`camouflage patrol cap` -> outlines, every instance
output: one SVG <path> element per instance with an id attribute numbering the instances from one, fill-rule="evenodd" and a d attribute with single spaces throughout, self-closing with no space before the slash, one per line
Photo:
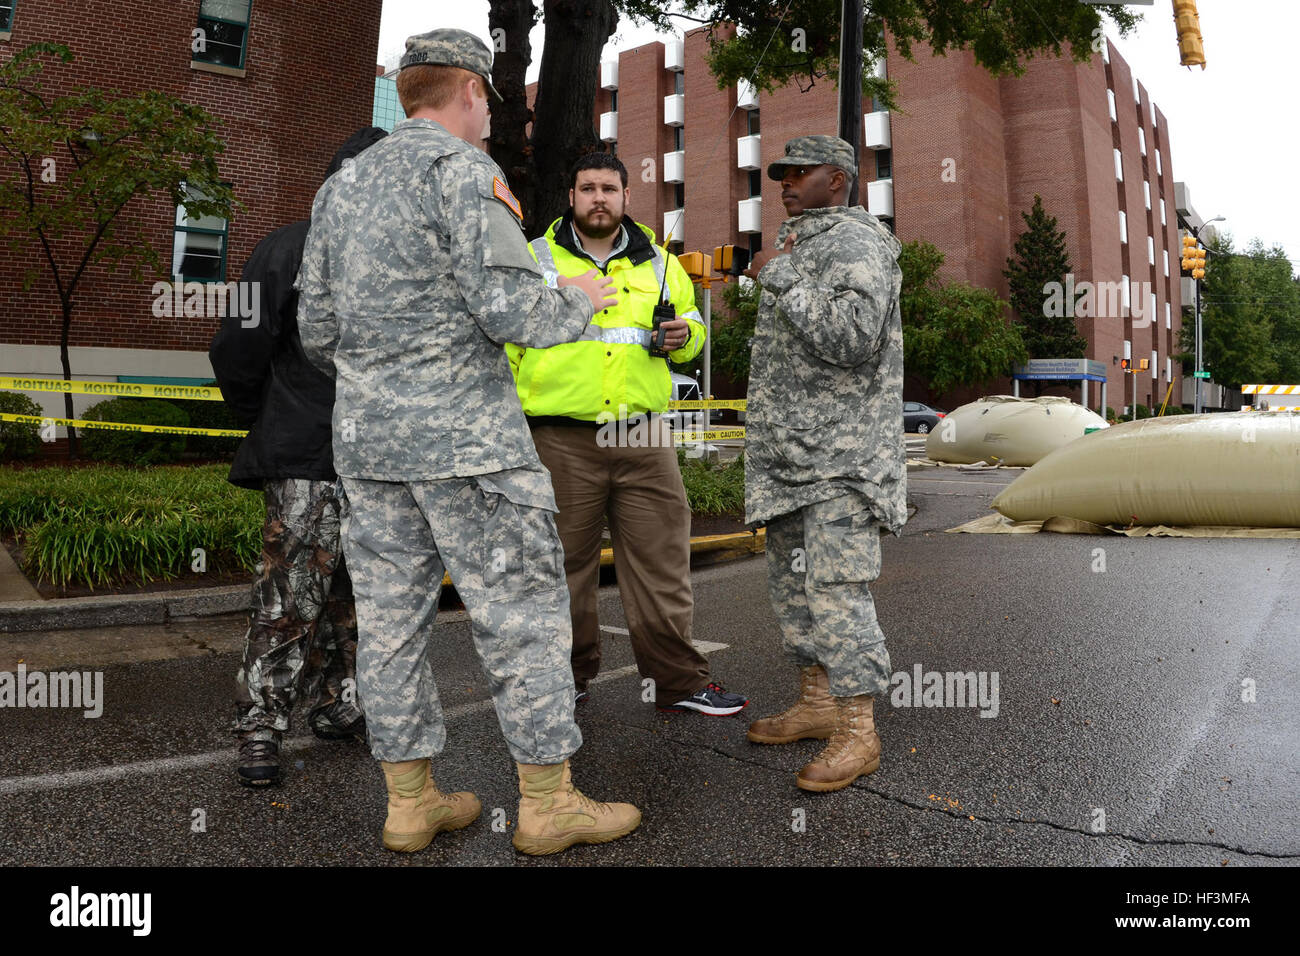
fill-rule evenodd
<path id="1" fill-rule="evenodd" d="M 785 157 L 767 166 L 769 179 L 780 181 L 784 175 L 784 168 L 788 166 L 804 166 L 829 165 L 838 167 L 851 177 L 857 175 L 852 146 L 840 137 L 825 135 L 809 135 L 792 139 L 785 144 Z"/>
<path id="2" fill-rule="evenodd" d="M 458 67 L 477 74 L 484 79 L 488 91 L 500 102 L 503 98 L 491 83 L 493 57 L 492 52 L 479 38 L 464 30 L 449 28 L 443 28 L 406 38 L 406 51 L 399 62 L 399 71 L 413 65 L 442 65 Z"/>

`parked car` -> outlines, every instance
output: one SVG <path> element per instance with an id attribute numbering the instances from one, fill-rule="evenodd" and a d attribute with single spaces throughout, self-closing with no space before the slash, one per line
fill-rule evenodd
<path id="1" fill-rule="evenodd" d="M 944 418 L 947 413 L 924 404 L 915 402 L 904 402 L 903 409 L 904 428 L 905 432 L 917 432 L 921 434 L 926 434 L 938 425 L 940 419 Z"/>

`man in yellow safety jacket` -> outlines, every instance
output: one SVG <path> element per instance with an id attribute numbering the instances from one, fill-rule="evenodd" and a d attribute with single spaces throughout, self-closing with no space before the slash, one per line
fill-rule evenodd
<path id="1" fill-rule="evenodd" d="M 653 680 L 653 700 L 660 709 L 718 715 L 737 714 L 748 702 L 710 679 L 708 662 L 691 644 L 693 604 L 689 562 L 690 515 L 670 427 L 661 418 L 672 392 L 668 361 L 688 362 L 701 352 L 706 334 L 689 277 L 674 256 L 654 244 L 654 233 L 624 214 L 629 197 L 626 167 L 611 154 L 597 152 L 580 157 L 573 171 L 569 211 L 529 245 L 549 284 L 599 267 L 619 291 L 617 304 L 596 314 L 580 340 L 542 349 L 505 346 L 540 460 L 550 472 L 559 509 L 556 520 L 563 547 L 573 629 L 572 659 L 577 703 L 588 699 L 587 686 L 600 670 L 600 644 L 597 598 L 602 532 L 608 519 L 619 587 L 634 655 L 641 675 Z M 654 341 L 655 306 L 670 303 L 674 316 L 660 319 L 661 341 Z"/>

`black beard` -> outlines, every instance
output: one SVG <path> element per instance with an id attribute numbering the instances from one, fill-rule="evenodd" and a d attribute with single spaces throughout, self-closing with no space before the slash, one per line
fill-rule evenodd
<path id="1" fill-rule="evenodd" d="M 617 219 L 610 213 L 611 218 L 609 226 L 597 226 L 593 223 L 591 218 L 578 218 L 575 214 L 575 223 L 579 232 L 586 236 L 596 240 L 603 240 L 616 233 L 621 225 L 621 221 Z"/>

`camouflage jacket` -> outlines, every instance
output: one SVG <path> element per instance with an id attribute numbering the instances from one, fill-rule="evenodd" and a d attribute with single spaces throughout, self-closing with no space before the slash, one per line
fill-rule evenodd
<path id="1" fill-rule="evenodd" d="M 854 490 L 867 496 L 874 517 L 896 534 L 906 521 L 906 478 L 902 410 L 903 346 L 899 300 L 902 273 L 897 263 L 900 243 L 863 208 L 839 206 L 809 210 L 782 223 L 776 241 L 779 248 L 791 232 L 798 237 L 791 253 L 771 259 L 758 276 L 763 287 L 752 350 L 746 421 L 746 523 L 754 524 Z"/>
<path id="2" fill-rule="evenodd" d="M 593 315 L 589 299 L 577 288 L 548 289 L 528 249 L 515 201 L 498 166 L 484 153 L 427 119 L 400 122 L 392 133 L 327 180 L 316 197 L 298 282 L 300 337 L 309 360 L 337 382 L 333 419 L 335 469 L 341 476 L 388 481 L 430 480 L 524 469 L 525 503 L 554 508 L 549 481 L 532 443 L 503 346 L 508 341 L 542 349 L 579 338 Z"/>

